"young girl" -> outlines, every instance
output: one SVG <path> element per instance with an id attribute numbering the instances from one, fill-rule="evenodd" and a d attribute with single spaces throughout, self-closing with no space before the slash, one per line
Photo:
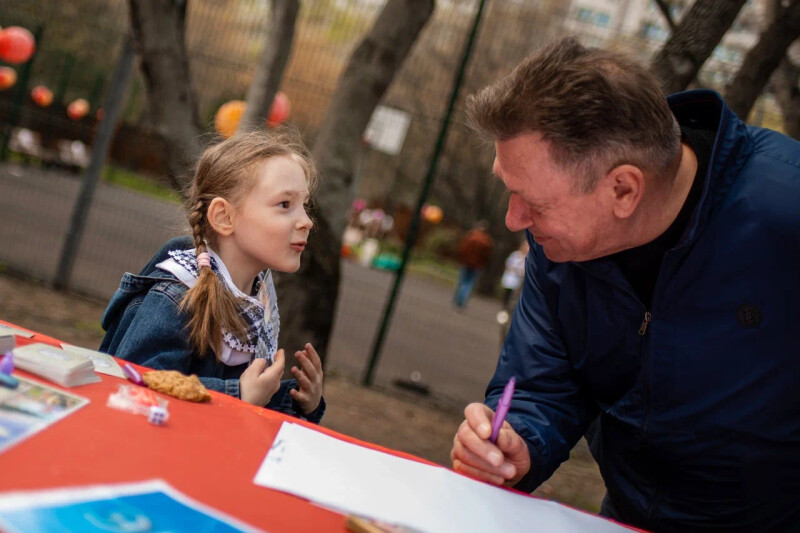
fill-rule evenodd
<path id="1" fill-rule="evenodd" d="M 280 381 L 284 368 L 284 350 L 277 350 L 279 319 L 275 290 L 270 270 L 296 272 L 313 223 L 305 210 L 317 178 L 313 164 L 303 145 L 286 134 L 261 133 L 240 134 L 207 149 L 200 158 L 188 198 L 189 220 L 194 236 L 170 240 L 151 260 L 138 276 L 126 272 L 101 321 L 107 333 L 99 350 L 154 369 L 174 369 L 186 374 L 196 374 L 207 388 L 318 423 L 326 407 L 322 395 L 322 370 L 319 356 L 309 343 L 295 354 L 300 366 L 291 368 L 296 379 Z"/>

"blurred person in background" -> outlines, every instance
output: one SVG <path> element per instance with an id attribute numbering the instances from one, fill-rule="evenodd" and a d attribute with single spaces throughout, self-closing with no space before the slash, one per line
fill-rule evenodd
<path id="1" fill-rule="evenodd" d="M 467 405 L 451 454 L 454 469 L 469 476 L 531 492 L 556 470 L 584 434 L 608 489 L 600 514 L 630 525 L 659 532 L 716 531 L 800 531 L 800 329 L 792 324 L 800 294 L 800 143 L 773 131 L 745 125 L 713 90 L 692 90 L 665 98 L 651 72 L 626 57 L 564 39 L 525 59 L 511 74 L 467 99 L 470 123 L 495 143 L 494 171 L 510 191 L 506 223 L 511 231 L 525 230 L 530 246 L 522 292 L 484 402 Z M 495 445 L 489 440 L 495 407 L 510 377 L 518 384 Z"/>
<path id="2" fill-rule="evenodd" d="M 508 311 L 513 296 L 521 286 L 524 276 L 525 262 L 525 258 L 529 250 L 529 246 L 527 241 L 523 241 L 518 249 L 509 254 L 505 262 L 505 269 L 501 278 L 501 286 L 503 290 L 503 308 Z"/>
<path id="3" fill-rule="evenodd" d="M 460 239 L 458 247 L 458 258 L 461 265 L 459 277 L 454 295 L 454 304 L 459 309 L 463 309 L 466 305 L 472 291 L 476 278 L 489 262 L 493 245 L 493 240 L 486 231 L 487 226 L 484 221 L 479 221 Z"/>

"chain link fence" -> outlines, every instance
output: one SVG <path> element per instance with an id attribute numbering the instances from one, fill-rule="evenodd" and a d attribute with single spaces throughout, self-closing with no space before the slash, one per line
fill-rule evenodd
<path id="1" fill-rule="evenodd" d="M 403 383 L 435 400 L 456 406 L 479 399 L 496 363 L 502 331 L 495 318 L 502 305 L 491 294 L 474 296 L 464 313 L 451 306 L 456 269 L 451 257 L 459 233 L 478 219 L 487 220 L 495 241 L 493 260 L 484 275 L 489 282 L 499 279 L 505 257 L 518 246 L 520 237 L 504 230 L 505 193 L 490 172 L 491 152 L 468 131 L 463 118 L 463 97 L 504 74 L 535 48 L 559 35 L 576 34 L 588 44 L 624 49 L 646 61 L 668 36 L 668 30 L 653 1 L 641 0 L 610 2 L 586 0 L 510 1 L 488 2 L 429 202 L 443 208 L 443 221 L 422 223 L 417 260 L 403 286 L 374 382 L 388 388 Z M 67 156 L 78 140 L 88 151 L 108 79 L 130 24 L 125 0 L 29 0 L 25 2 L 0 1 L 0 26 L 21 25 L 41 35 L 27 79 L 19 78 L 18 85 L 0 93 L 0 125 L 12 148 L 8 160 L 0 165 L 0 265 L 48 281 L 53 278 L 85 164 Z M 393 216 L 395 229 L 382 239 L 383 252 L 399 249 L 431 156 L 458 63 L 478 4 L 472 0 L 441 0 L 381 104 L 408 122 L 403 141 L 392 150 L 365 139 L 356 176 L 357 190 L 365 205 Z M 137 271 L 166 239 L 188 231 L 182 209 L 175 194 L 146 192 L 135 172 L 166 184 L 148 121 L 144 84 L 138 72 L 131 84 L 105 176 L 114 183 L 133 180 L 138 191 L 106 182 L 98 189 L 70 282 L 73 289 L 103 300 L 109 298 L 124 271 Z M 210 132 L 217 107 L 230 100 L 244 98 L 260 53 L 270 14 L 268 0 L 193 0 L 188 7 L 186 40 L 199 115 Z M 372 24 L 384 3 L 379 0 L 310 0 L 301 2 L 293 51 L 281 88 L 290 97 L 292 121 L 311 145 L 350 53 Z M 361 377 L 392 281 L 392 272 L 359 263 L 345 259 L 334 333 L 328 353 L 329 371 Z M 722 90 L 763 23 L 759 2 L 753 2 L 699 76 L 699 83 Z M 778 130 L 783 124 L 774 101 L 768 96 L 759 101 L 750 120 Z M 64 109 L 75 97 L 88 99 L 92 111 L 81 120 L 69 120 Z M 34 85 L 47 85 L 54 93 L 50 107 L 37 107 L 28 94 Z"/>

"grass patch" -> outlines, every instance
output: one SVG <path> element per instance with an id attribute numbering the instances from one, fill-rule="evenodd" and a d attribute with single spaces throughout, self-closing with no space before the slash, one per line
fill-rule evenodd
<path id="1" fill-rule="evenodd" d="M 457 282 L 459 270 L 459 265 L 440 259 L 434 259 L 427 257 L 420 257 L 413 254 L 407 268 L 409 272 L 437 280 L 447 284 L 452 285 Z"/>
<path id="2" fill-rule="evenodd" d="M 104 334 L 105 332 L 100 323 L 96 321 L 87 321 L 80 320 L 74 323 L 74 325 L 77 330 L 83 332 L 88 332 Z"/>
<path id="3" fill-rule="evenodd" d="M 160 182 L 129 170 L 111 165 L 106 165 L 103 169 L 103 179 L 106 183 L 137 192 L 153 197 L 172 202 L 180 203 L 180 196 L 170 187 Z"/>

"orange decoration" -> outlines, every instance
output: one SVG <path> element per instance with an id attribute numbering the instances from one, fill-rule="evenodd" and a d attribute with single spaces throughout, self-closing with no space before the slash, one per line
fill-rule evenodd
<path id="1" fill-rule="evenodd" d="M 53 95 L 51 91 L 46 87 L 42 85 L 38 85 L 32 89 L 31 93 L 31 97 L 34 102 L 38 105 L 42 107 L 46 107 L 51 104 L 53 99 Z"/>
<path id="2" fill-rule="evenodd" d="M 291 109 L 289 98 L 284 92 L 278 91 L 276 94 L 272 103 L 267 121 L 268 127 L 273 127 L 284 122 L 289 118 Z"/>
<path id="3" fill-rule="evenodd" d="M 13 68 L 4 66 L 0 68 L 0 91 L 5 90 L 11 87 L 16 83 L 17 79 L 17 73 Z"/>
<path id="4" fill-rule="evenodd" d="M 437 224 L 441 222 L 443 218 L 443 212 L 441 208 L 434 205 L 429 205 L 427 204 L 423 206 L 421 214 L 423 219 L 433 224 Z"/>
<path id="5" fill-rule="evenodd" d="M 35 49 L 35 40 L 33 34 L 28 30 L 24 28 L 16 26 L 10 26 L 0 32 L 0 59 L 8 63 L 15 64 L 24 63 L 29 60 Z"/>
<path id="6" fill-rule="evenodd" d="M 233 135 L 236 131 L 246 108 L 246 102 L 239 100 L 234 100 L 226 103 L 221 106 L 215 115 L 214 122 L 214 126 L 217 132 L 227 138 Z"/>
<path id="7" fill-rule="evenodd" d="M 82 98 L 78 98 L 69 104 L 66 111 L 69 118 L 76 121 L 82 119 L 88 112 L 90 108 L 88 101 Z"/>

